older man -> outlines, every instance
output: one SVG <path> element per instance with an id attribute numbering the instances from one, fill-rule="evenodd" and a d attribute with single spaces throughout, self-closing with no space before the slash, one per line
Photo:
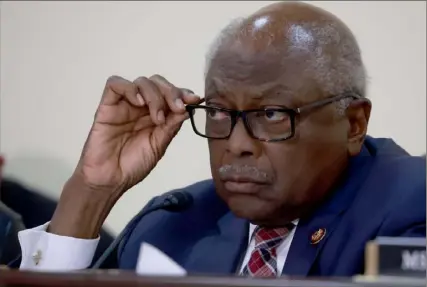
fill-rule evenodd
<path id="1" fill-rule="evenodd" d="M 144 179 L 162 157 L 184 120 L 190 118 L 196 134 L 208 139 L 213 180 L 203 181 L 183 189 L 193 197 L 193 204 L 180 211 L 158 210 L 131 221 L 116 253 L 119 269 L 135 269 L 140 244 L 147 241 L 160 249 L 191 273 L 216 274 L 237 274 L 247 276 L 311 275 L 322 276 L 347 276 L 362 273 L 365 242 L 378 236 L 426 236 L 425 160 L 410 156 L 391 140 L 377 139 L 366 136 L 372 103 L 366 98 L 366 74 L 357 42 L 349 29 L 334 15 L 308 4 L 285 2 L 268 6 L 244 19 L 235 21 L 222 31 L 209 54 L 205 82 L 205 103 L 186 89 L 179 89 L 160 76 L 142 77 L 132 82 L 117 76 L 108 80 L 89 135 L 76 170 L 64 187 L 60 202 L 50 223 L 21 233 L 22 258 L 21 269 L 60 270 L 84 269 L 90 265 L 102 224 L 117 200 L 130 188 Z M 164 202 L 167 194 L 153 199 L 146 207 L 145 211 Z"/>

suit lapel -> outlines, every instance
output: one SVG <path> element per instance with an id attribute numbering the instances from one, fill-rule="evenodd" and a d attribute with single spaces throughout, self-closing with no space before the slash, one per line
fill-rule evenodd
<path id="1" fill-rule="evenodd" d="M 339 217 L 333 214 L 317 216 L 312 220 L 300 220 L 298 225 L 288 253 L 282 273 L 284 275 L 288 275 L 307 276 L 311 267 L 317 256 L 317 255 L 327 240 L 331 235 L 338 221 Z M 313 234 L 322 229 L 325 233 L 324 237 L 317 243 L 313 245 L 311 238 Z"/>
<path id="2" fill-rule="evenodd" d="M 235 273 L 241 258 L 247 247 L 249 229 L 249 225 L 246 220 L 237 218 L 231 212 L 227 212 L 218 222 L 217 229 L 197 242 L 195 244 L 184 267 L 189 273 L 206 274 L 231 274 Z"/>
<path id="3" fill-rule="evenodd" d="M 307 218 L 300 219 L 282 272 L 283 275 L 304 276 L 308 276 L 312 266 L 323 247 L 332 235 L 342 216 L 352 202 L 358 191 L 360 186 L 364 181 L 366 177 L 369 173 L 369 169 L 372 158 L 367 150 L 364 146 L 361 153 L 350 161 L 349 168 L 347 172 L 347 179 L 341 187 L 333 194 L 329 200 L 310 216 Z M 313 242 L 312 237 L 318 230 L 323 230 L 325 233 L 324 237 L 318 242 Z"/>

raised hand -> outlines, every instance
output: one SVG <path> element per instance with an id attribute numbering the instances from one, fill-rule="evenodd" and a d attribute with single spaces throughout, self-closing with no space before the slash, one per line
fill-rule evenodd
<path id="1" fill-rule="evenodd" d="M 92 237 L 96 235 L 106 217 L 116 201 L 127 190 L 145 178 L 161 159 L 170 143 L 179 130 L 184 120 L 188 118 L 184 105 L 200 103 L 201 99 L 188 90 L 177 88 L 158 74 L 149 78 L 141 77 L 132 82 L 120 77 L 114 76 L 108 79 L 90 132 L 77 167 L 74 173 L 64 188 L 60 202 L 51 223 L 49 230 L 54 233 L 77 237 Z M 82 212 L 86 213 L 84 220 L 77 214 Z"/>

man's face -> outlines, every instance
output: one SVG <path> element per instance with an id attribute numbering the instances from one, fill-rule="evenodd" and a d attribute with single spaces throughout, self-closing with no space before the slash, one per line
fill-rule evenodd
<path id="1" fill-rule="evenodd" d="M 295 219 L 306 209 L 321 200 L 334 183 L 347 162 L 349 121 L 344 118 L 337 117 L 334 103 L 306 114 L 297 117 L 295 123 L 295 136 L 285 141 L 273 142 L 265 142 L 252 138 L 248 133 L 241 119 L 236 123 L 230 138 L 222 140 L 209 140 L 211 169 L 217 192 L 237 216 L 248 219 L 256 224 L 275 225 Z M 281 63 L 274 54 L 264 53 L 245 54 L 238 52 L 224 51 L 217 54 L 208 72 L 206 80 L 206 105 L 236 110 L 245 110 L 261 108 L 296 108 L 325 97 L 315 83 L 305 76 L 301 63 L 302 59 L 297 57 Z"/>

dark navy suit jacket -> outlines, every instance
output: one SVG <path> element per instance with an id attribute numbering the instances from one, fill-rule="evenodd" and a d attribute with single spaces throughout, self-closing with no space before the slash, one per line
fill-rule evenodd
<path id="1" fill-rule="evenodd" d="M 346 180 L 320 208 L 310 218 L 300 218 L 283 270 L 282 275 L 315 276 L 349 276 L 363 273 L 365 243 L 379 236 L 404 237 L 426 237 L 426 158 L 410 156 L 390 139 L 376 139 L 368 137 L 360 154 L 351 159 Z M 140 246 L 142 242 L 147 242 L 157 247 L 192 274 L 226 275 L 235 274 L 239 268 L 248 244 L 249 224 L 246 220 L 234 216 L 225 204 L 216 194 L 212 180 L 205 180 L 182 189 L 194 195 L 194 204 L 187 210 L 177 213 L 162 210 L 156 211 L 129 225 L 129 235 L 125 237 L 117 253 L 118 267 L 124 269 L 135 269 Z M 326 228 L 326 236 L 318 244 L 312 245 L 310 239 L 312 234 L 320 228 Z M 152 199 L 145 208 L 161 202 L 165 195 Z"/>

